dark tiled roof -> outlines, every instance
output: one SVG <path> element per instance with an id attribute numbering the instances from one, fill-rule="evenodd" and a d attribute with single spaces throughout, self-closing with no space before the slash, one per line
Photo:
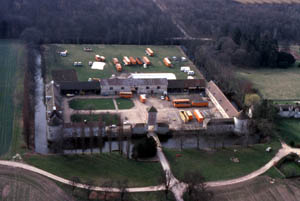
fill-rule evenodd
<path id="1" fill-rule="evenodd" d="M 102 87 L 103 86 L 128 86 L 132 87 L 135 86 L 143 86 L 148 85 L 146 86 L 157 85 L 167 85 L 168 83 L 167 79 L 120 79 L 117 78 L 113 79 L 102 79 L 100 82 Z"/>
<path id="2" fill-rule="evenodd" d="M 206 124 L 209 125 L 225 125 L 223 124 L 227 125 L 234 124 L 234 119 L 232 118 L 223 118 L 221 119 L 210 119 L 208 123 Z"/>
<path id="3" fill-rule="evenodd" d="M 211 81 L 207 84 L 207 88 L 215 98 L 221 107 L 222 107 L 229 117 L 234 117 L 238 115 L 238 111 L 237 110 L 227 98 L 219 88 L 213 81 Z"/>
<path id="4" fill-rule="evenodd" d="M 157 110 L 154 106 L 150 106 L 152 107 L 147 111 L 150 112 L 156 112 L 157 114 Z"/>
<path id="5" fill-rule="evenodd" d="M 185 80 L 168 80 L 168 88 L 171 89 L 175 89 L 182 88 L 180 89 L 189 88 L 193 88 L 197 87 L 201 88 L 206 87 L 206 81 L 203 79 L 189 79 Z"/>
<path id="6" fill-rule="evenodd" d="M 100 90 L 100 83 L 97 81 L 93 81 L 91 82 L 60 82 L 60 89 L 63 90 Z"/>

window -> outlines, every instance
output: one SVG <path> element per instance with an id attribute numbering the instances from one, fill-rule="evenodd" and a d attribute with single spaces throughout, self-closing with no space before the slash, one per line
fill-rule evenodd
<path id="1" fill-rule="evenodd" d="M 147 86 L 146 89 L 149 89 L 149 86 Z"/>
<path id="2" fill-rule="evenodd" d="M 113 87 L 110 87 L 110 90 L 113 90 Z"/>
<path id="3" fill-rule="evenodd" d="M 160 86 L 157 86 L 157 89 L 160 89 Z"/>
<path id="4" fill-rule="evenodd" d="M 121 90 L 124 90 L 124 87 L 121 87 Z"/>

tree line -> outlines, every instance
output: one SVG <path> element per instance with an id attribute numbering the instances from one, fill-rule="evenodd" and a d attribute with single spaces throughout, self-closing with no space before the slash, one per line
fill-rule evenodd
<path id="1" fill-rule="evenodd" d="M 184 25 L 188 32 L 195 37 L 212 37 L 225 36 L 232 32 L 237 28 L 238 28 L 244 33 L 254 32 L 254 30 L 259 30 L 263 33 L 269 32 L 274 40 L 275 39 L 282 41 L 297 41 L 300 39 L 300 35 L 298 28 L 300 25 L 300 4 L 289 4 L 285 3 L 279 4 L 243 4 L 230 0 L 200 0 L 202 1 L 194 0 L 160 0 L 162 4 L 166 5 L 170 14 L 174 15 L 179 22 Z"/>
<path id="2" fill-rule="evenodd" d="M 77 0 L 72 1 L 58 0 L 49 1 L 35 0 L 15 0 L 9 1 L 5 0 L 1 0 L 0 5 L 0 38 L 17 38 L 21 37 L 26 40 L 47 43 L 104 43 L 127 44 L 160 44 L 167 38 L 179 36 L 179 33 L 175 25 L 171 22 L 170 17 L 161 12 L 157 6 L 151 1 L 127 0 L 128 1 L 118 0 L 111 1 L 107 0 L 98 1 L 92 0 L 83 1 Z"/>

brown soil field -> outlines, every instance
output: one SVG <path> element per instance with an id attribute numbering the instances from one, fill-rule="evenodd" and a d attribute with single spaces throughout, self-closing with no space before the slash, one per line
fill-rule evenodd
<path id="1" fill-rule="evenodd" d="M 68 195 L 63 191 L 52 181 L 39 175 L 20 169 L 16 168 L 12 168 L 4 166 L 0 166 L 0 200 L 11 201 L 20 201 L 18 200 L 27 201 L 73 201 L 74 199 Z"/>
<path id="2" fill-rule="evenodd" d="M 271 179 L 266 176 L 261 176 L 250 181 L 240 184 L 232 185 L 224 187 L 220 187 L 212 189 L 214 193 L 214 201 L 300 201 L 300 179 L 276 179 L 274 183 L 270 183 Z"/>

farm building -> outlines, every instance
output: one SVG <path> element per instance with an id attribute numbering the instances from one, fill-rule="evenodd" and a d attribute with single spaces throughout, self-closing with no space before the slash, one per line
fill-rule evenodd
<path id="1" fill-rule="evenodd" d="M 117 79 L 103 79 L 100 81 L 101 89 L 101 95 L 115 95 L 120 93 L 121 92 L 133 92 L 139 94 L 154 94 L 161 93 L 161 94 L 165 91 L 167 91 L 167 87 L 168 83 L 167 79 L 121 79 L 115 78 Z"/>
<path id="2" fill-rule="evenodd" d="M 57 84 L 53 81 L 50 82 L 50 83 L 45 86 L 45 90 L 46 104 L 47 108 L 45 109 L 47 110 L 46 113 L 47 121 L 49 125 L 58 125 L 62 123 L 63 121 L 62 112 L 61 101 L 61 97 L 59 92 L 60 90 L 59 85 Z"/>
<path id="3" fill-rule="evenodd" d="M 208 119 L 204 121 L 203 126 L 205 128 L 206 128 L 207 133 L 211 133 L 215 134 L 220 133 L 227 133 L 234 132 L 235 128 L 235 123 L 233 118 L 223 118 L 221 119 Z"/>
<path id="4" fill-rule="evenodd" d="M 171 93 L 175 93 L 188 92 L 192 93 L 193 92 L 197 93 L 205 90 L 206 85 L 206 81 L 203 79 L 192 79 L 190 80 L 168 80 L 168 92 Z"/>
<path id="5" fill-rule="evenodd" d="M 59 85 L 61 94 L 65 95 L 68 94 L 100 94 L 100 83 L 96 81 L 91 81 L 93 82 L 60 82 Z"/>
<path id="6" fill-rule="evenodd" d="M 220 112 L 224 118 L 232 118 L 238 115 L 238 111 L 237 110 L 227 98 L 219 88 L 213 81 L 211 81 L 207 84 L 206 93 L 211 100 Z"/>

